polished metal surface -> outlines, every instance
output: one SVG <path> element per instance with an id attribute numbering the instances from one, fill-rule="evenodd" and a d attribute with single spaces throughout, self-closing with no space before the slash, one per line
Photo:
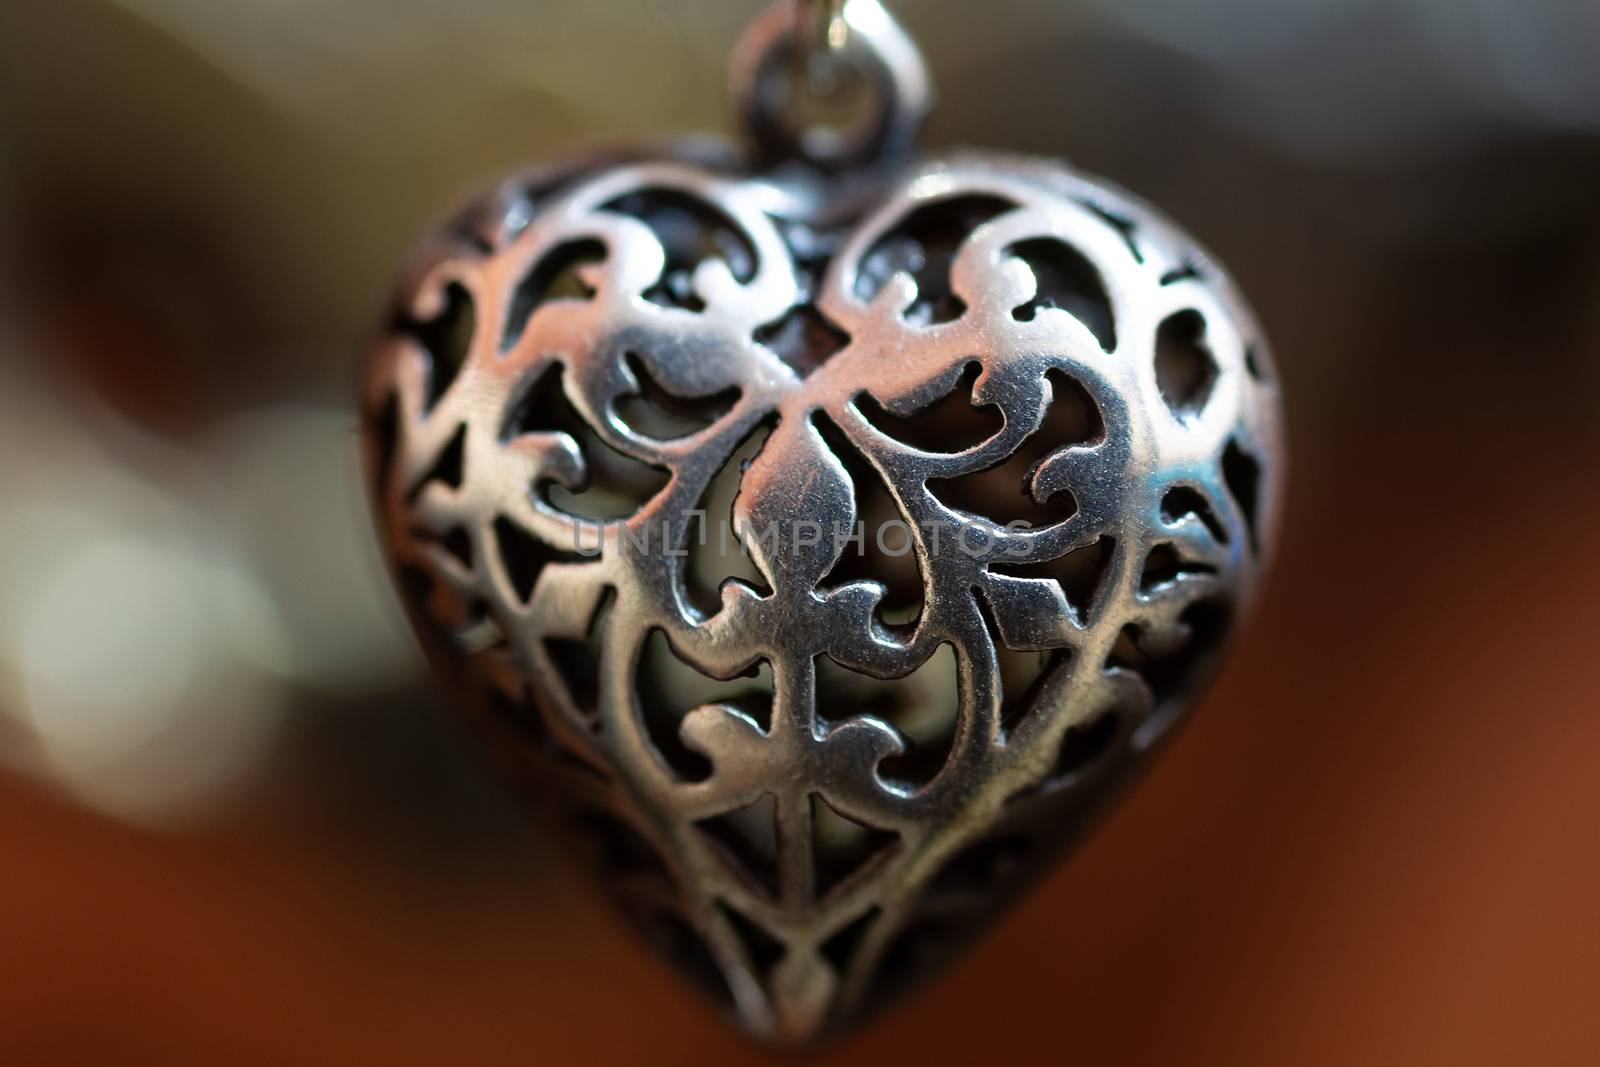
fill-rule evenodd
<path id="1" fill-rule="evenodd" d="M 1199 691 L 1260 580 L 1281 497 L 1284 439 L 1268 347 L 1237 292 L 1209 255 L 1146 206 L 1054 162 L 966 152 L 846 175 L 803 166 L 751 173 L 701 147 L 678 156 L 582 161 L 509 180 L 434 239 L 403 282 L 395 314 L 372 356 L 366 398 L 378 513 L 403 589 L 443 672 L 468 696 L 541 811 L 566 828 L 641 929 L 752 1032 L 783 1043 L 808 1041 L 856 1020 L 941 964 L 1054 858 L 1172 729 Z"/>

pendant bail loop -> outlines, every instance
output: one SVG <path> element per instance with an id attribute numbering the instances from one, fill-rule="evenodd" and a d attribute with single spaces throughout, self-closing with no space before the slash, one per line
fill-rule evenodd
<path id="1" fill-rule="evenodd" d="M 735 46 L 730 62 L 730 87 L 734 105 L 761 163 L 771 166 L 796 159 L 828 172 L 860 167 L 911 153 L 931 105 L 932 93 L 928 70 L 916 45 L 878 0 L 778 0 L 752 19 Z"/>

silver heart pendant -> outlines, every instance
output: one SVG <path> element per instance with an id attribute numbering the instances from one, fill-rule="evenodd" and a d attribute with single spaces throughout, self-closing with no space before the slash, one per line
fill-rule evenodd
<path id="1" fill-rule="evenodd" d="M 918 160 L 905 154 L 927 95 L 915 51 L 874 0 L 850 0 L 838 16 L 880 106 L 859 129 L 817 131 L 780 121 L 803 23 L 786 4 L 758 19 L 736 57 L 736 85 L 757 149 L 753 166 L 706 144 L 584 160 L 509 179 L 437 234 L 408 273 L 370 364 L 366 400 L 376 509 L 401 589 L 437 665 L 545 816 L 564 829 L 650 940 L 755 1035 L 798 1044 L 850 1024 L 936 970 L 1057 858 L 1169 734 L 1199 693 L 1258 586 L 1282 488 L 1283 429 L 1267 346 L 1242 300 L 1214 260 L 1151 209 L 1058 163 L 974 152 Z"/>

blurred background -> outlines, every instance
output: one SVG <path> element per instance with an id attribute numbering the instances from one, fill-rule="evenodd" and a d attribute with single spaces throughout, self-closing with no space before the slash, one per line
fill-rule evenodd
<path id="1" fill-rule="evenodd" d="M 593 141 L 724 127 L 723 58 L 752 2 L 469 0 L 7 0 L 0 13 L 0 1062 L 10 1064 L 764 1063 L 629 940 L 577 877 L 524 827 L 433 689 L 382 573 L 358 481 L 356 357 L 402 254 L 469 184 L 530 159 Z M 939 1062 L 1592 1064 L 1600 1038 L 1600 717 L 1592 662 L 1600 650 L 1600 196 L 1600 4 L 1540 0 L 894 0 L 936 71 L 942 101 L 928 143 L 969 142 L 1066 156 L 1162 205 L 1228 262 L 1274 338 L 1293 434 L 1292 502 L 1276 575 L 1257 621 L 1206 707 L 1137 794 L 966 962 L 913 1004 L 818 1057 L 817 1063 Z"/>

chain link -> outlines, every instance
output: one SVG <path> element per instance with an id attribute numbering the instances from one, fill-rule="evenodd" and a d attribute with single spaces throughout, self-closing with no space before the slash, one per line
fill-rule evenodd
<path id="1" fill-rule="evenodd" d="M 800 39 L 809 58 L 840 52 L 845 47 L 849 36 L 849 23 L 843 15 L 847 0 L 796 0 L 798 10 Z"/>

